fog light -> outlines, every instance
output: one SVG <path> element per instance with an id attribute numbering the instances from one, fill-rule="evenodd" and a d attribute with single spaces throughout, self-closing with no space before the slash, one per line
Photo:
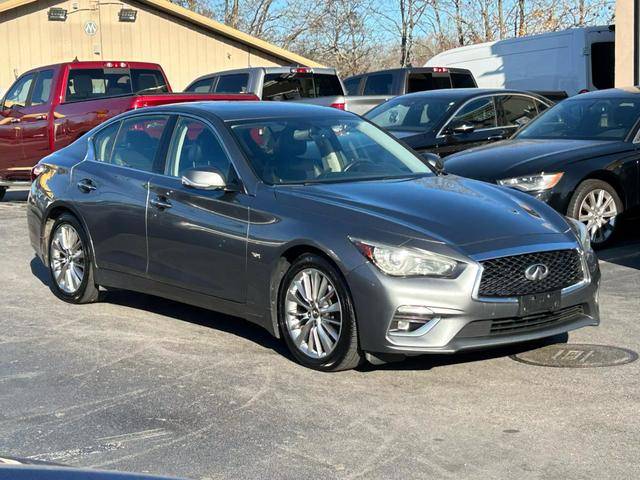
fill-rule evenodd
<path id="1" fill-rule="evenodd" d="M 402 306 L 397 309 L 389 328 L 389 333 L 408 333 L 416 331 L 426 324 L 434 319 L 434 312 L 427 307 L 419 306 Z"/>
<path id="2" fill-rule="evenodd" d="M 396 323 L 396 329 L 400 331 L 409 331 L 411 324 L 411 322 L 407 320 L 397 320 Z"/>

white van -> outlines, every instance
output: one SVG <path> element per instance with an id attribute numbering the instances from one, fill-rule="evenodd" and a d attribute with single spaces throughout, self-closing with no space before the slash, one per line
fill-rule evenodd
<path id="1" fill-rule="evenodd" d="M 455 67 L 469 69 L 475 78 L 480 88 L 505 88 L 534 91 L 549 96 L 571 96 L 581 92 L 614 87 L 614 44 L 615 34 L 612 27 L 605 26 L 572 29 L 460 47 L 443 52 L 430 59 L 425 66 Z"/>

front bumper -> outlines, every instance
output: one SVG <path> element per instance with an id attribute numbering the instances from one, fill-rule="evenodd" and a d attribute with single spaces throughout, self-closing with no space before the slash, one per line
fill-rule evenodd
<path id="1" fill-rule="evenodd" d="M 590 264 L 583 264 L 589 273 L 584 281 L 563 290 L 557 311 L 524 317 L 520 315 L 520 306 L 517 298 L 478 298 L 476 294 L 482 268 L 479 263 L 469 264 L 457 279 L 396 278 L 385 275 L 369 262 L 351 271 L 347 278 L 351 290 L 358 322 L 361 347 L 364 351 L 372 353 L 397 353 L 408 355 L 427 353 L 453 353 L 464 350 L 485 348 L 539 339 L 587 326 L 599 325 L 598 289 L 600 280 L 600 272 L 595 257 Z M 426 307 L 433 313 L 432 318 L 427 324 L 411 333 L 390 333 L 389 329 L 397 309 L 402 306 Z"/>

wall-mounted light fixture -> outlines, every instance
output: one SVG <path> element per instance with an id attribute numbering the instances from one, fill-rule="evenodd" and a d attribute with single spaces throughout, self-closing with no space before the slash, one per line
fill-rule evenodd
<path id="1" fill-rule="evenodd" d="M 120 22 L 135 22 L 137 17 L 137 10 L 122 8 L 119 12 L 118 16 Z"/>
<path id="2" fill-rule="evenodd" d="M 59 21 L 63 22 L 66 21 L 67 17 L 67 10 L 62 8 L 53 7 L 48 10 L 48 20 L 51 21 Z"/>

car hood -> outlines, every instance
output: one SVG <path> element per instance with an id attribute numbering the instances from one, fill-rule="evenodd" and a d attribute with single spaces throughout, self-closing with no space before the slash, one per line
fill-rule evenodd
<path id="1" fill-rule="evenodd" d="M 386 231 L 393 230 L 406 236 L 416 236 L 423 239 L 439 241 L 455 246 L 462 247 L 506 238 L 547 235 L 552 234 L 561 235 L 569 229 L 564 219 L 549 207 L 529 196 L 504 188 L 451 175 L 405 180 L 371 181 L 339 183 L 293 187 L 289 191 L 297 197 L 291 201 L 299 208 L 304 208 L 300 202 L 303 198 L 324 204 L 317 210 L 333 216 L 333 220 L 341 220 L 353 225 L 353 235 L 358 235 L 357 228 L 358 219 L 367 227 Z M 328 205 L 352 210 L 344 214 L 327 210 Z M 461 248 L 468 253 L 478 250 Z"/>
<path id="2" fill-rule="evenodd" d="M 548 140 L 526 139 L 514 139 L 471 149 L 445 158 L 446 171 L 454 174 L 485 181 L 494 182 L 499 179 L 535 173 L 560 171 L 568 164 L 582 160 L 633 149 L 627 142 L 613 141 L 585 140 Z"/>

